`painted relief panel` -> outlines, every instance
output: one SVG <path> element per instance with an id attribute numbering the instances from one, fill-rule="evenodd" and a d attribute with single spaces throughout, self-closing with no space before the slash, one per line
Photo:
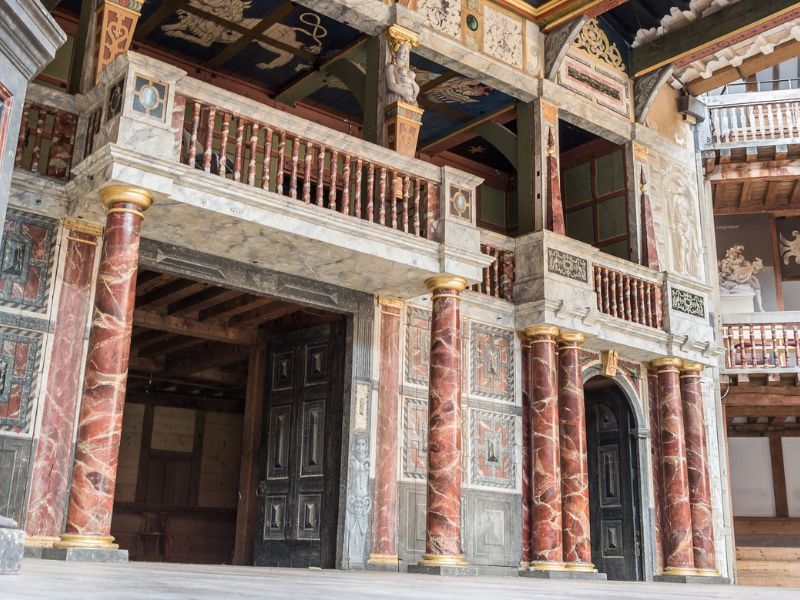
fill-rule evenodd
<path id="1" fill-rule="evenodd" d="M 408 479 L 425 479 L 427 475 L 427 441 L 428 419 L 427 400 L 422 398 L 405 398 L 403 405 L 403 435 L 402 476 Z"/>
<path id="2" fill-rule="evenodd" d="M 472 459 L 471 480 L 473 484 L 505 489 L 515 489 L 515 482 L 514 443 L 515 445 L 514 425 L 515 419 L 514 415 L 498 413 L 483 410 L 471 409 L 470 414 L 470 435 Z"/>
<path id="3" fill-rule="evenodd" d="M 523 68 L 523 24 L 521 18 L 509 14 L 487 4 L 484 7 L 484 28 L 483 47 L 485 53 L 517 68 Z"/>
<path id="4" fill-rule="evenodd" d="M 13 328 L 0 326 L 0 431 L 25 434 L 30 433 L 42 356 L 44 333 Z"/>
<path id="5" fill-rule="evenodd" d="M 430 312 L 415 308 L 408 308 L 406 327 L 406 350 L 405 363 L 406 381 L 413 384 L 427 385 L 429 373 L 430 337 L 430 322 L 431 316 Z"/>
<path id="6" fill-rule="evenodd" d="M 513 332 L 473 322 L 471 330 L 472 370 L 472 377 L 471 394 L 499 400 L 513 401 L 514 395 L 514 367 Z"/>
<path id="7" fill-rule="evenodd" d="M 459 33 L 461 18 L 461 4 L 460 0 L 417 0 L 417 9 L 430 26 L 435 29 L 452 37 L 459 38 Z"/>
<path id="8" fill-rule="evenodd" d="M 55 221 L 9 208 L 4 226 L 2 245 L 0 249 L 0 306 L 16 309 L 21 309 L 44 314 L 47 309 L 51 280 L 50 273 L 53 256 Z"/>

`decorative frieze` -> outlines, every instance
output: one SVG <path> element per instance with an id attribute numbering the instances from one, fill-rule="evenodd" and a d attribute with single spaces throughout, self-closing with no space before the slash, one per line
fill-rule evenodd
<path id="1" fill-rule="evenodd" d="M 675 287 L 671 287 L 671 305 L 672 309 L 686 314 L 700 318 L 705 318 L 705 308 L 704 297 Z"/>
<path id="2" fill-rule="evenodd" d="M 483 47 L 485 53 L 517 68 L 523 68 L 523 42 L 522 19 L 499 10 L 490 5 L 484 4 L 484 19 L 485 23 L 484 30 Z"/>
<path id="3" fill-rule="evenodd" d="M 588 260 L 567 253 L 554 248 L 547 248 L 547 270 L 551 273 L 557 274 L 581 282 L 588 283 Z"/>

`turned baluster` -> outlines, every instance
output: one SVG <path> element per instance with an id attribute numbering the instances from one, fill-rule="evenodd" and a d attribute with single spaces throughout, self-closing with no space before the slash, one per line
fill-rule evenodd
<path id="1" fill-rule="evenodd" d="M 24 153 L 27 136 L 29 128 L 29 116 L 31 107 L 30 103 L 25 102 L 21 119 L 21 124 L 15 158 L 15 167 L 19 167 L 22 166 L 22 160 Z"/>
<path id="2" fill-rule="evenodd" d="M 346 215 L 350 215 L 350 182 L 351 158 L 349 155 L 345 155 L 343 159 L 342 186 L 343 186 L 342 193 L 342 207 L 341 212 Z"/>
<path id="3" fill-rule="evenodd" d="M 379 221 L 380 225 L 385 225 L 386 221 L 386 181 L 387 175 L 385 167 L 381 167 L 380 170 L 379 195 L 378 199 L 379 203 Z"/>
<path id="4" fill-rule="evenodd" d="M 34 173 L 38 171 L 40 156 L 42 139 L 46 115 L 45 109 L 41 106 L 37 106 L 37 119 L 31 161 L 30 171 Z"/>
<path id="5" fill-rule="evenodd" d="M 256 159 L 259 131 L 260 127 L 258 123 L 251 123 L 251 131 L 249 149 L 248 176 L 248 185 L 255 186 L 256 170 Z"/>
<path id="6" fill-rule="evenodd" d="M 273 131 L 270 127 L 266 127 L 265 131 L 262 174 L 262 183 L 261 185 L 262 189 L 269 190 L 269 185 L 271 174 L 271 157 L 272 149 Z"/>
<path id="7" fill-rule="evenodd" d="M 753 105 L 748 105 L 747 110 L 748 111 L 749 139 L 751 141 L 756 139 L 757 133 L 756 123 L 754 109 Z"/>
<path id="8" fill-rule="evenodd" d="M 337 206 L 337 196 L 338 174 L 338 150 L 333 149 L 331 154 L 330 167 L 328 206 L 329 209 L 336 210 Z"/>
<path id="9" fill-rule="evenodd" d="M 187 163 L 190 168 L 195 168 L 196 164 L 196 146 L 198 137 L 200 118 L 200 112 L 201 106 L 199 102 L 193 102 L 193 108 L 191 126 L 191 130 L 189 146 L 187 150 Z"/>
<path id="10" fill-rule="evenodd" d="M 488 294 L 491 287 L 490 276 L 490 266 L 488 266 L 483 269 L 483 279 L 481 293 Z M 489 248 L 485 245 L 481 245 L 481 252 L 484 254 L 491 255 Z"/>
<path id="11" fill-rule="evenodd" d="M 372 163 L 368 163 L 367 193 L 366 219 L 372 223 L 374 219 L 374 202 L 375 168 Z"/>
<path id="12" fill-rule="evenodd" d="M 297 199 L 297 182 L 298 176 L 299 154 L 299 149 L 301 141 L 299 137 L 295 136 L 292 140 L 291 162 L 290 173 L 289 194 L 292 199 Z"/>
<path id="13" fill-rule="evenodd" d="M 636 323 L 640 323 L 639 317 L 638 304 L 640 294 L 639 292 L 640 288 L 641 280 L 632 277 L 631 282 L 631 320 Z"/>
<path id="14" fill-rule="evenodd" d="M 427 182 L 427 190 L 425 203 L 426 213 L 426 230 L 425 235 L 428 240 L 437 240 L 437 232 L 434 225 L 437 221 L 439 217 L 439 186 L 431 182 Z"/>
<path id="15" fill-rule="evenodd" d="M 729 368 L 734 368 L 735 364 L 734 361 L 733 348 L 733 344 L 732 344 L 730 327 L 724 324 L 722 328 L 723 340 L 723 345 L 725 350 L 726 356 L 726 366 Z"/>
<path id="16" fill-rule="evenodd" d="M 314 146 L 310 141 L 307 141 L 304 150 L 304 172 L 303 195 L 303 200 L 306 204 L 310 204 L 311 200 L 311 180 L 313 164 Z"/>
<path id="17" fill-rule="evenodd" d="M 316 200 L 316 205 L 323 208 L 324 200 L 324 179 L 325 159 L 326 149 L 324 146 L 320 146 L 318 153 Z"/>
<path id="18" fill-rule="evenodd" d="M 222 127 L 221 134 L 220 149 L 218 156 L 218 175 L 225 177 L 226 172 L 227 154 L 227 148 L 230 125 L 230 114 L 226 112 L 223 115 Z"/>
<path id="19" fill-rule="evenodd" d="M 403 179 L 403 217 L 402 221 L 403 227 L 403 231 L 408 234 L 409 222 L 409 210 L 410 188 L 410 179 L 407 175 Z"/>
<path id="20" fill-rule="evenodd" d="M 618 317 L 616 296 L 617 298 L 616 287 L 616 273 L 612 270 L 607 271 L 609 275 L 610 293 L 610 314 L 613 316 Z"/>
<path id="21" fill-rule="evenodd" d="M 355 167 L 354 186 L 354 196 L 353 200 L 354 206 L 354 215 L 359 218 L 363 218 L 363 208 L 361 200 L 362 196 L 362 185 L 363 163 L 362 158 L 357 158 Z"/>
<path id="22" fill-rule="evenodd" d="M 492 288 L 489 294 L 494 297 L 499 297 L 500 285 L 500 276 L 501 270 L 500 257 L 500 253 L 498 249 L 492 247 L 491 251 L 493 256 L 495 256 L 495 260 L 492 264 L 493 275 L 492 280 Z"/>
<path id="23" fill-rule="evenodd" d="M 397 229 L 397 211 L 398 197 L 397 190 L 398 178 L 396 172 L 392 170 L 389 189 L 391 194 L 391 226 L 393 229 Z"/>
<path id="24" fill-rule="evenodd" d="M 655 323 L 654 314 L 652 308 L 653 285 L 648 283 L 645 288 L 645 312 L 646 324 L 651 327 L 656 327 Z"/>
<path id="25" fill-rule="evenodd" d="M 276 177 L 276 193 L 284 195 L 284 180 L 286 141 L 286 131 L 281 130 L 279 135 L 278 152 L 278 157 Z"/>
<path id="26" fill-rule="evenodd" d="M 610 314 L 610 284 L 608 271 L 603 267 L 599 267 L 602 275 L 602 305 L 600 310 L 605 314 Z"/>
<path id="27" fill-rule="evenodd" d="M 598 266 L 594 264 L 593 271 L 593 277 L 594 287 L 597 304 L 597 308 L 602 312 L 602 278 L 600 270 Z"/>
<path id="28" fill-rule="evenodd" d="M 648 282 L 644 281 L 640 282 L 638 298 L 637 297 L 638 304 L 639 320 L 640 324 L 649 325 L 647 321 L 646 315 L 645 302 L 645 297 L 646 289 L 648 289 L 651 284 Z"/>
<path id="29" fill-rule="evenodd" d="M 415 180 L 415 191 L 413 203 L 413 208 L 414 214 L 413 221 L 414 233 L 416 236 L 420 236 L 420 209 L 421 187 L 422 184 L 421 179 L 417 178 Z"/>
<path id="30" fill-rule="evenodd" d="M 626 320 L 631 321 L 632 319 L 631 298 L 630 281 L 630 277 L 626 275 L 622 275 L 623 289 L 622 295 L 623 295 L 624 316 Z"/>
<path id="31" fill-rule="evenodd" d="M 237 117 L 237 131 L 235 145 L 234 174 L 234 181 L 241 182 L 241 175 L 243 159 L 244 143 L 244 129 L 245 123 L 243 117 Z"/>

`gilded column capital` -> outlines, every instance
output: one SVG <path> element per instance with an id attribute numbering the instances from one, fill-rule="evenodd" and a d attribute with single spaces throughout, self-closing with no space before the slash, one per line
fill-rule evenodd
<path id="1" fill-rule="evenodd" d="M 682 373 L 693 374 L 699 375 L 705 369 L 705 365 L 701 363 L 693 361 L 689 361 L 683 360 L 680 369 Z"/>
<path id="2" fill-rule="evenodd" d="M 560 331 L 559 328 L 551 325 L 536 325 L 525 328 L 524 332 L 525 336 L 529 337 L 538 336 L 549 336 L 554 337 L 558 336 Z"/>
<path id="3" fill-rule="evenodd" d="M 437 290 L 450 289 L 460 292 L 467 288 L 468 283 L 467 280 L 461 277 L 449 275 L 438 275 L 426 279 L 425 284 L 429 292 L 433 292 Z"/>
<path id="4" fill-rule="evenodd" d="M 584 334 L 577 332 L 561 332 L 558 337 L 558 341 L 564 343 L 576 344 L 580 344 L 584 342 L 586 338 Z"/>
<path id="5" fill-rule="evenodd" d="M 121 209 L 112 208 L 112 205 L 119 203 L 130 204 L 138 207 L 139 211 L 134 211 L 143 216 L 142 213 L 152 205 L 153 197 L 149 191 L 134 186 L 113 184 L 101 189 L 99 193 L 100 197 L 108 212 Z"/>
<path id="6" fill-rule="evenodd" d="M 653 360 L 649 363 L 655 369 L 659 370 L 671 367 L 680 368 L 683 362 L 680 358 L 674 357 L 664 357 Z"/>

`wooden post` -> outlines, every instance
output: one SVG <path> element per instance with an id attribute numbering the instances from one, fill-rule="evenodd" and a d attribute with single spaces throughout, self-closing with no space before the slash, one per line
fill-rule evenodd
<path id="1" fill-rule="evenodd" d="M 239 491 L 237 508 L 234 556 L 234 565 L 253 565 L 254 540 L 256 524 L 257 498 L 256 493 L 260 472 L 260 457 L 263 417 L 264 387 L 267 357 L 266 344 L 261 344 L 252 348 L 250 353 L 243 424 Z"/>
<path id="2" fill-rule="evenodd" d="M 779 433 L 769 435 L 769 443 L 775 504 L 776 513 L 776 517 L 788 517 L 788 502 L 785 476 L 783 450 L 782 449 L 782 439 Z"/>

